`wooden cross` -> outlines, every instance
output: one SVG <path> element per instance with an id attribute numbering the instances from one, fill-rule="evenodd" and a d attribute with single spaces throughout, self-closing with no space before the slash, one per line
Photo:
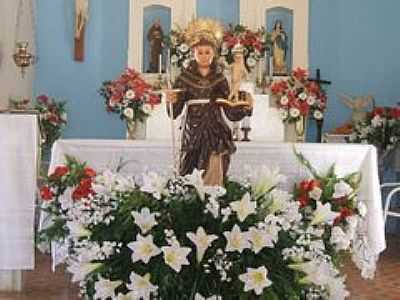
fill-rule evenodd
<path id="1" fill-rule="evenodd" d="M 321 84 L 325 84 L 330 85 L 331 83 L 331 81 L 323 80 L 321 78 L 320 70 L 318 67 L 316 70 L 316 78 L 309 78 L 309 81 L 317 82 L 316 83 L 321 89 Z M 322 133 L 323 119 L 319 120 L 316 120 L 317 128 L 317 133 L 316 142 L 321 143 L 322 141 Z"/>
<path id="2" fill-rule="evenodd" d="M 88 18 L 88 0 L 75 0 L 75 23 L 74 46 L 74 59 L 77 61 L 84 61 L 84 47 L 85 33 L 85 29 Z"/>
<path id="3" fill-rule="evenodd" d="M 309 81 L 312 81 L 317 83 L 320 88 L 321 86 L 321 84 L 326 84 L 330 85 L 331 83 L 331 81 L 323 80 L 321 78 L 320 71 L 319 67 L 317 70 L 316 68 L 316 78 L 309 78 Z"/>

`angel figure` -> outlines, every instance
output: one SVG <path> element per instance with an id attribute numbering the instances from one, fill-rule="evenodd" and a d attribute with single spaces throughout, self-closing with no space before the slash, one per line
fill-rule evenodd
<path id="1" fill-rule="evenodd" d="M 348 107 L 352 110 L 352 123 L 355 124 L 363 120 L 367 117 L 367 112 L 364 110 L 374 101 L 374 97 L 370 95 L 368 96 L 351 96 L 343 94 L 339 94 L 338 96 L 341 101 Z"/>
<path id="2" fill-rule="evenodd" d="M 231 92 L 227 100 L 234 102 L 239 102 L 239 93 L 242 80 L 247 80 L 248 76 L 248 72 L 245 65 L 244 60 L 244 47 L 240 43 L 235 45 L 232 51 L 234 61 L 231 65 L 230 70 L 231 68 Z"/>

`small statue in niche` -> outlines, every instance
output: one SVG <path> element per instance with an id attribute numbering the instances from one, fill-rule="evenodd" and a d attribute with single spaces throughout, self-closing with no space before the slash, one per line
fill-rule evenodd
<path id="1" fill-rule="evenodd" d="M 150 28 L 147 34 L 147 38 L 149 42 L 150 46 L 150 57 L 149 70 L 147 70 L 151 73 L 158 73 L 161 68 L 160 63 L 160 55 L 162 54 L 163 46 L 164 33 L 162 28 L 160 19 L 157 19 L 154 23 Z"/>
<path id="2" fill-rule="evenodd" d="M 340 94 L 339 96 L 338 94 L 339 99 L 349 108 L 352 110 L 352 123 L 355 124 L 363 120 L 367 117 L 367 113 L 365 110 L 372 104 L 374 100 L 373 96 L 358 96 L 352 97 L 344 94 Z"/>
<path id="3" fill-rule="evenodd" d="M 231 92 L 228 98 L 229 101 L 238 102 L 240 99 L 239 95 L 241 83 L 243 80 L 247 80 L 248 76 L 248 72 L 245 65 L 244 60 L 244 47 L 240 44 L 236 44 L 232 50 L 234 60 L 230 67 L 231 71 Z"/>
<path id="4" fill-rule="evenodd" d="M 288 38 L 287 34 L 284 30 L 283 26 L 282 21 L 278 20 L 275 23 L 273 31 L 271 33 L 272 50 L 273 62 L 273 71 L 274 75 L 287 75 L 286 56 L 288 48 Z"/>

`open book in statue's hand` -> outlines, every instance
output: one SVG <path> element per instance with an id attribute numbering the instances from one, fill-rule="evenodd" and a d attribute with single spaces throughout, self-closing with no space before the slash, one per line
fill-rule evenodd
<path id="1" fill-rule="evenodd" d="M 227 106 L 232 107 L 238 107 L 247 108 L 247 109 L 252 107 L 252 102 L 246 101 L 235 101 L 235 102 L 227 100 L 227 99 L 218 98 L 217 100 L 216 98 L 216 103 L 218 104 Z"/>

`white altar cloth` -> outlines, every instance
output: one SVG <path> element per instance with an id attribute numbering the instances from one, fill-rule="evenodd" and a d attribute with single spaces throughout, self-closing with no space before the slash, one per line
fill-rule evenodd
<path id="1" fill-rule="evenodd" d="M 302 153 L 318 171 L 327 170 L 332 164 L 336 162 L 338 175 L 343 175 L 358 171 L 362 171 L 362 179 L 359 196 L 366 203 L 368 210 L 366 218 L 366 235 L 373 254 L 378 255 L 386 248 L 380 188 L 379 183 L 377 164 L 377 155 L 375 147 L 369 145 L 339 144 L 295 144 L 296 149 Z M 122 159 L 129 162 L 122 171 L 128 173 L 141 173 L 146 170 L 162 171 L 171 170 L 172 162 L 172 153 L 170 143 L 163 141 L 88 140 L 87 140 L 58 140 L 53 147 L 49 173 L 53 171 L 56 166 L 63 163 L 65 154 L 73 156 L 98 170 L 103 170 L 108 168 L 115 169 Z M 232 156 L 232 161 L 230 172 L 233 176 L 239 176 L 244 173 L 244 166 L 248 165 L 254 168 L 264 165 L 271 166 L 279 166 L 282 173 L 288 177 L 286 187 L 291 189 L 294 182 L 308 177 L 308 173 L 303 166 L 299 164 L 293 152 L 293 144 L 283 143 L 259 143 L 255 142 L 245 143 L 237 143 L 238 148 L 237 153 Z"/>
<path id="2" fill-rule="evenodd" d="M 18 276 L 14 271 L 34 268 L 34 213 L 37 178 L 37 168 L 38 142 L 39 134 L 36 115 L 0 114 L 0 163 L 2 175 L 0 179 L 0 289 L 18 289 L 19 283 L 14 282 Z"/>

